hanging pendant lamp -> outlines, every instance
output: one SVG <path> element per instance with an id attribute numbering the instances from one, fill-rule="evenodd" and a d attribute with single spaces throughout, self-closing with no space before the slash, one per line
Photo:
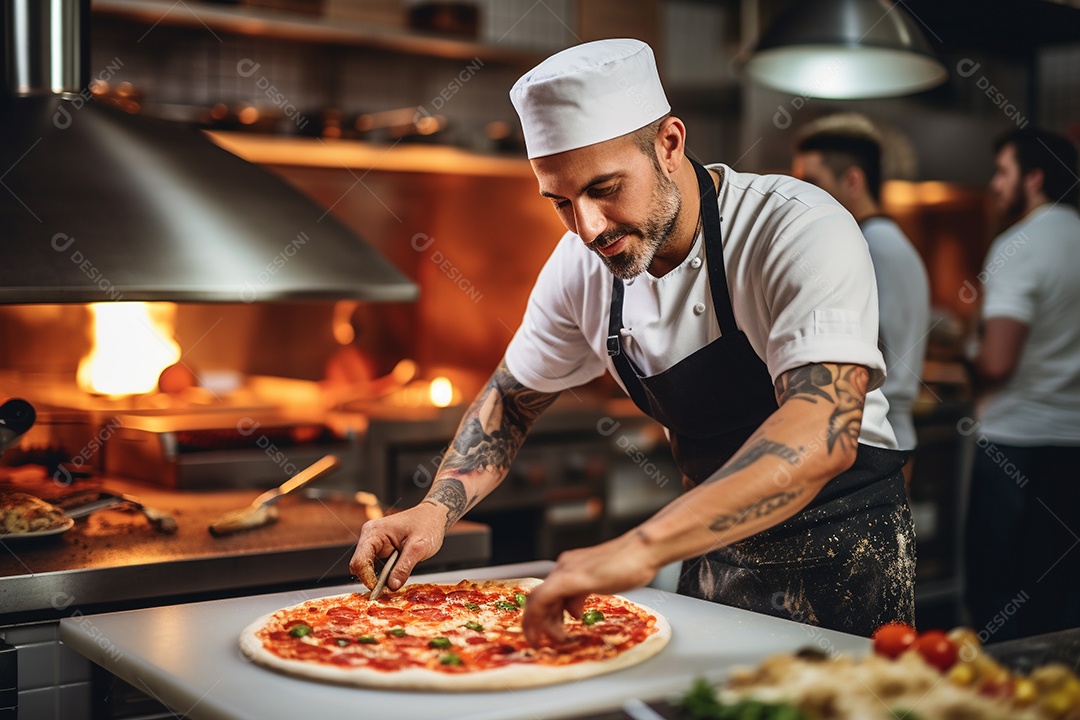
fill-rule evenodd
<path id="1" fill-rule="evenodd" d="M 894 3 L 889 0 L 795 0 L 762 36 L 744 69 L 750 77 L 764 85 L 799 96 L 838 99 L 879 98 L 915 93 L 941 84 L 947 77 L 946 68 L 936 57 L 918 23 L 907 11 L 902 0 Z"/>

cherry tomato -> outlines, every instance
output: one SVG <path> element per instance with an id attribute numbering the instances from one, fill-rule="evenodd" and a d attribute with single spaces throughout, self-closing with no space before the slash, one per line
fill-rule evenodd
<path id="1" fill-rule="evenodd" d="M 917 640 L 916 630 L 905 623 L 888 623 L 879 627 L 873 634 L 873 647 L 875 652 L 880 655 L 891 658 L 895 658 L 911 647 Z"/>
<path id="2" fill-rule="evenodd" d="M 947 671 L 957 661 L 958 651 L 956 646 L 941 630 L 930 630 L 920 635 L 916 641 L 915 648 L 927 663 L 935 667 L 942 672 Z"/>

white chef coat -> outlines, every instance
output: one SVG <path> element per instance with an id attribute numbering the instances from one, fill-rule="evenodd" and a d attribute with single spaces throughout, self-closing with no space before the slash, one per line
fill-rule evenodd
<path id="1" fill-rule="evenodd" d="M 1030 329 L 1015 372 L 1005 384 L 988 395 L 980 405 L 978 431 L 991 441 L 1022 446 L 1080 445 L 1080 321 L 1076 315 L 1080 304 L 1080 218 L 1075 207 L 1045 204 L 997 237 L 990 246 L 982 278 L 984 286 L 983 318 L 1010 317 L 1028 325 Z"/>
<path id="2" fill-rule="evenodd" d="M 865 365 L 870 371 L 870 390 L 866 397 L 860 442 L 896 450 L 896 439 L 886 417 L 889 404 L 879 389 L 885 377 L 885 363 L 877 345 L 878 325 L 877 289 L 867 244 L 850 214 L 823 190 L 788 176 L 738 173 L 723 164 L 708 166 L 722 176 L 718 196 L 728 287 L 737 324 L 767 366 L 773 381 L 784 372 L 811 363 L 833 362 Z M 622 385 L 606 350 L 612 277 L 602 262 L 573 232 L 565 234 L 537 278 L 522 323 L 506 350 L 508 370 L 528 388 L 553 393 L 585 383 L 608 371 Z M 703 237 L 700 233 L 684 262 L 659 279 L 645 273 L 625 284 L 623 348 L 646 376 L 663 371 L 720 336 L 704 261 Z"/>
<path id="3" fill-rule="evenodd" d="M 916 436 L 911 411 L 919 391 L 929 329 L 930 302 L 929 297 L 929 283 L 925 267 L 917 251 L 894 221 L 884 216 L 876 216 L 863 221 L 861 228 L 868 245 L 878 289 L 880 346 L 888 374 L 881 389 L 889 404 L 888 419 L 901 450 L 912 450 L 916 445 Z"/>

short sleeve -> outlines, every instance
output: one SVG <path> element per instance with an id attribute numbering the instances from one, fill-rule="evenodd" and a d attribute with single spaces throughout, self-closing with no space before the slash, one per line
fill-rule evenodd
<path id="1" fill-rule="evenodd" d="M 1024 250 L 1027 237 L 1021 234 L 1001 238 L 993 243 L 987 255 L 988 259 L 980 278 L 983 282 L 984 297 L 982 314 L 984 319 L 996 317 L 1007 317 L 1030 325 L 1035 316 L 1038 298 L 1038 273 L 1033 272 Z"/>
<path id="2" fill-rule="evenodd" d="M 838 205 L 822 204 L 809 207 L 777 230 L 775 239 L 767 249 L 763 267 L 763 290 L 771 321 L 766 350 L 767 365 L 774 381 L 785 372 L 804 365 L 823 362 L 864 365 L 870 370 L 870 389 L 880 388 L 885 376 L 884 360 L 878 347 L 878 305 L 875 275 L 866 242 L 853 218 Z"/>
<path id="3" fill-rule="evenodd" d="M 586 297 L 587 289 L 581 261 L 573 253 L 574 245 L 581 245 L 576 236 L 565 235 L 542 269 L 532 290 L 522 322 L 507 348 L 505 358 L 508 369 L 519 382 L 532 389 L 543 392 L 557 392 L 589 382 L 605 372 L 607 367 L 590 345 L 582 330 L 581 319 L 582 300 Z"/>

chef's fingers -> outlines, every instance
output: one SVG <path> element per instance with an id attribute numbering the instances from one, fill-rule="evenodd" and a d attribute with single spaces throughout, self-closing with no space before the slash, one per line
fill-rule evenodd
<path id="1" fill-rule="evenodd" d="M 562 642 L 567 638 L 563 618 L 565 599 L 549 591 L 544 591 L 541 584 L 529 594 L 522 620 L 523 630 L 529 643 L 535 647 Z"/>
<path id="2" fill-rule="evenodd" d="M 432 556 L 438 550 L 438 546 L 425 534 L 414 532 L 405 538 L 399 553 L 398 559 L 387 581 L 387 587 L 392 590 L 397 590 L 407 581 L 413 570 L 418 563 Z"/>
<path id="3" fill-rule="evenodd" d="M 377 581 L 373 566 L 373 552 L 371 546 L 361 541 L 357 545 L 350 563 L 350 572 L 360 580 L 368 589 L 373 588 Z"/>
<path id="4" fill-rule="evenodd" d="M 570 597 L 565 602 L 565 607 L 572 617 L 581 619 L 585 611 L 585 603 L 587 596 L 585 595 L 580 595 L 578 596 Z"/>
<path id="5" fill-rule="evenodd" d="M 352 574 L 358 577 L 363 584 L 369 588 L 373 588 L 377 581 L 374 565 L 374 558 L 378 555 L 389 555 L 393 549 L 387 537 L 365 524 L 350 563 L 350 570 Z"/>

